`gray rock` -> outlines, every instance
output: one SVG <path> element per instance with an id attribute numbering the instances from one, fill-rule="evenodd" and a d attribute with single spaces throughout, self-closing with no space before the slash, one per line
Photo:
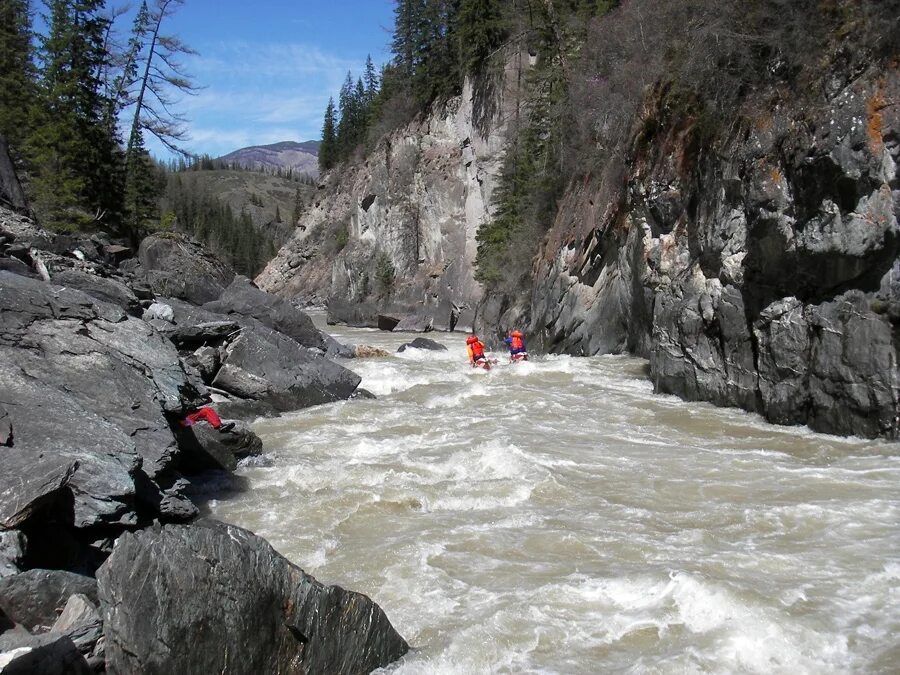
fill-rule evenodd
<path id="1" fill-rule="evenodd" d="M 262 450 L 262 440 L 246 425 L 236 421 L 230 429 L 217 430 L 203 421 L 193 426 L 179 430 L 180 446 L 184 449 L 183 466 L 193 471 L 201 471 L 207 469 L 221 469 L 232 471 L 237 468 L 239 460 L 260 454 Z"/>
<path id="2" fill-rule="evenodd" d="M 402 318 L 393 329 L 394 332 L 428 332 L 433 330 L 434 326 L 434 320 L 432 316 L 425 314 L 413 314 Z"/>
<path id="3" fill-rule="evenodd" d="M 239 331 L 241 327 L 233 321 L 223 320 L 187 325 L 178 325 L 173 328 L 168 328 L 161 331 L 180 349 L 191 349 L 200 345 L 217 344 Z"/>
<path id="4" fill-rule="evenodd" d="M 326 347 L 325 352 L 325 356 L 330 359 L 337 358 L 355 358 L 355 350 L 353 346 L 342 344 L 331 336 L 324 333 Z"/>
<path id="5" fill-rule="evenodd" d="M 190 526 L 156 527 L 120 538 L 112 555 L 98 572 L 98 579 L 108 667 L 112 672 L 169 673 L 173 672 L 286 673 L 366 673 L 386 665 L 403 655 L 409 647 L 392 627 L 381 609 L 366 596 L 321 584 L 275 552 L 267 542 L 245 530 L 210 520 Z M 193 598 L 189 603 L 178 598 Z"/>
<path id="6" fill-rule="evenodd" d="M 13 257 L 0 257 L 0 271 L 7 271 L 21 276 L 36 277 L 38 276 L 28 264 L 17 258 Z"/>
<path id="7" fill-rule="evenodd" d="M 171 306 L 167 304 L 158 302 L 154 302 L 144 311 L 141 318 L 147 322 L 154 321 L 154 320 L 171 323 L 174 323 L 174 312 Z"/>
<path id="8" fill-rule="evenodd" d="M 436 351 L 447 351 L 447 347 L 444 345 L 433 340 L 425 338 L 415 338 L 412 342 L 401 345 L 397 351 L 402 352 L 408 348 L 412 348 Z"/>
<path id="9" fill-rule="evenodd" d="M 202 247 L 199 243 L 179 235 L 150 235 L 141 242 L 138 253 L 140 263 L 139 278 L 149 285 L 156 295 L 177 297 L 199 305 L 217 298 L 234 277 L 234 272 Z"/>
<path id="10" fill-rule="evenodd" d="M 60 570 L 33 569 L 17 574 L 0 578 L 0 605 L 11 620 L 30 629 L 41 626 L 50 627 L 56 622 L 59 613 L 64 607 L 71 595 L 82 594 L 94 602 L 98 599 L 96 580 L 90 577 Z"/>
<path id="11" fill-rule="evenodd" d="M 218 313 L 253 318 L 268 327 L 292 338 L 301 345 L 325 351 L 326 345 L 324 336 L 314 325 L 311 319 L 306 314 L 284 299 L 256 288 L 246 277 L 237 276 L 223 293 L 219 299 L 205 304 L 204 309 Z"/>
<path id="12" fill-rule="evenodd" d="M 21 570 L 20 565 L 24 557 L 27 540 L 24 534 L 17 530 L 8 530 L 6 531 L 0 531 L 0 577 L 4 577 L 19 573 Z"/>
<path id="13" fill-rule="evenodd" d="M 60 492 L 71 480 L 78 466 L 78 462 L 67 458 L 55 456 L 42 457 L 16 447 L 0 452 L 0 528 L 7 529 L 18 528 L 43 508 L 53 503 L 59 496 Z"/>
<path id="14" fill-rule="evenodd" d="M 91 675 L 94 671 L 69 637 L 52 633 L 37 635 L 20 634 L 11 631 L 0 637 L 0 675 Z"/>
<path id="15" fill-rule="evenodd" d="M 400 318 L 395 317 L 382 314 L 378 314 L 376 318 L 377 327 L 381 330 L 388 331 L 393 331 L 400 322 Z"/>
<path id="16" fill-rule="evenodd" d="M 192 353 L 184 358 L 185 363 L 194 368 L 199 372 L 204 382 L 208 384 L 212 382 L 220 366 L 220 361 L 219 350 L 210 346 L 201 346 Z"/>
<path id="17" fill-rule="evenodd" d="M 80 292 L 0 272 L 0 380 L 0 400 L 4 400 L 13 433 L 13 453 L 4 453 L 0 461 L 11 461 L 12 456 L 36 458 L 41 453 L 54 460 L 79 464 L 69 483 L 74 493 L 74 524 L 78 527 L 106 524 L 130 525 L 136 523 L 134 478 L 139 471 L 153 479 L 169 467 L 179 451 L 166 416 L 178 414 L 186 407 L 200 405 L 206 393 L 202 383 L 185 372 L 174 346 L 141 320 L 125 317 L 121 309 L 96 300 Z"/>
<path id="18" fill-rule="evenodd" d="M 73 269 L 68 269 L 53 274 L 51 279 L 52 283 L 65 287 L 82 291 L 99 300 L 118 306 L 131 316 L 139 316 L 141 308 L 139 300 L 131 290 L 121 282 Z"/>
<path id="19" fill-rule="evenodd" d="M 349 398 L 362 379 L 356 374 L 301 346 L 288 337 L 262 326 L 243 328 L 241 334 L 227 346 L 224 362 L 212 385 L 240 397 L 259 401 L 281 412 Z"/>
<path id="20" fill-rule="evenodd" d="M 51 628 L 51 632 L 69 637 L 81 653 L 87 655 L 93 653 L 96 645 L 102 634 L 102 620 L 97 605 L 86 596 L 81 594 L 73 594 L 69 598 L 63 610 Z"/>

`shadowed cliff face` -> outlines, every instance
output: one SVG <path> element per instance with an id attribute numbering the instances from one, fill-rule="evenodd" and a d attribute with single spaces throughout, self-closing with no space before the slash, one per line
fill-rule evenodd
<path id="1" fill-rule="evenodd" d="M 549 351 L 579 354 L 632 351 L 648 357 L 656 391 L 760 412 L 775 423 L 804 423 L 830 433 L 896 437 L 898 428 L 900 285 L 900 184 L 896 175 L 900 156 L 900 72 L 895 68 L 863 75 L 816 107 L 784 105 L 731 131 L 727 138 L 701 147 L 693 120 L 659 124 L 667 104 L 665 92 L 658 93 L 645 108 L 630 158 L 623 167 L 608 166 L 599 180 L 569 193 L 538 260 L 531 305 L 533 328 Z"/>

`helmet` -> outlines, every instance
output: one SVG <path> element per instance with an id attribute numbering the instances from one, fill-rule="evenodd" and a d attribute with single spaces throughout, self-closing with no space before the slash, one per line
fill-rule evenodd
<path id="1" fill-rule="evenodd" d="M 474 335 L 472 335 L 467 338 L 466 343 L 468 344 L 472 344 L 478 341 L 478 338 Z"/>

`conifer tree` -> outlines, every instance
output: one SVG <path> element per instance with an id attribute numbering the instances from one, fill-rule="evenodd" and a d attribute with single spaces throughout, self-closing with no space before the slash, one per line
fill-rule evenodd
<path id="1" fill-rule="evenodd" d="M 0 134 L 6 139 L 14 154 L 19 157 L 31 123 L 31 111 L 35 88 L 35 75 L 32 63 L 31 28 L 31 19 L 27 0 L 4 0 L 0 5 Z"/>
<path id="2" fill-rule="evenodd" d="M 28 153 L 33 172 L 31 184 L 36 210 L 48 226 L 68 228 L 82 226 L 93 220 L 108 222 L 121 211 L 121 186 L 115 142 L 104 123 L 104 114 L 108 105 L 101 91 L 100 73 L 106 67 L 107 55 L 103 48 L 106 20 L 100 16 L 103 0 L 50 0 L 48 21 L 49 33 L 42 41 L 39 99 L 40 117 L 28 141 Z"/>
<path id="3" fill-rule="evenodd" d="M 299 186 L 295 191 L 292 214 L 291 226 L 296 226 L 302 213 L 303 207 L 303 199 Z"/>
<path id="4" fill-rule="evenodd" d="M 325 112 L 321 143 L 319 148 L 318 159 L 320 171 L 324 172 L 330 169 L 336 164 L 337 156 L 337 144 L 336 113 L 333 98 L 330 98 Z"/>
<path id="5" fill-rule="evenodd" d="M 508 32 L 503 10 L 503 0 L 461 0 L 456 18 L 456 31 L 459 48 L 461 66 L 464 73 L 477 76 L 483 73 L 489 58 L 504 42 Z"/>
<path id="6" fill-rule="evenodd" d="M 173 152 L 182 152 L 177 144 L 186 138 L 183 116 L 171 112 L 174 100 L 170 91 L 188 94 L 196 93 L 197 88 L 183 70 L 178 60 L 179 55 L 188 55 L 197 53 L 177 37 L 160 33 L 163 21 L 174 13 L 185 0 L 157 0 L 149 13 L 149 25 L 146 30 L 149 37 L 143 61 L 143 72 L 140 78 L 134 104 L 134 110 L 126 154 L 130 154 L 139 134 L 146 130 Z"/>
<path id="7" fill-rule="evenodd" d="M 366 61 L 364 73 L 365 95 L 366 104 L 370 106 L 378 94 L 379 86 L 379 78 L 370 55 L 368 55 Z"/>
<path id="8" fill-rule="evenodd" d="M 354 133 L 353 129 L 357 115 L 356 110 L 356 102 L 354 90 L 354 84 L 351 73 L 348 71 L 339 95 L 340 119 L 338 123 L 336 135 L 339 159 L 344 159 L 349 155 L 353 148 Z"/>

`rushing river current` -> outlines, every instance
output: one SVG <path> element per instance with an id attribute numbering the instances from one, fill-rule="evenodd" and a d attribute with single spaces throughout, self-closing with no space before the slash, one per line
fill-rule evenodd
<path id="1" fill-rule="evenodd" d="M 450 348 L 445 352 L 410 350 L 388 357 L 347 361 L 377 398 L 324 405 L 254 424 L 266 447 L 266 458 L 239 469 L 250 487 L 210 502 L 212 516 L 254 530 L 318 580 L 363 592 L 377 601 L 414 650 L 385 673 L 900 673 L 900 444 L 817 435 L 805 428 L 776 427 L 751 414 L 653 395 L 644 360 L 625 357 L 540 357 L 523 364 L 499 363 L 489 374 L 466 367 L 464 334 L 429 334 Z M 329 327 L 338 340 L 395 349 L 416 336 Z"/>

